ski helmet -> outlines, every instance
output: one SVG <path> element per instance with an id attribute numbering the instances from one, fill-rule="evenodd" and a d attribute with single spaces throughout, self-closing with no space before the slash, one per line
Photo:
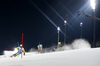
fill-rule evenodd
<path id="1" fill-rule="evenodd" d="M 22 47 L 22 44 L 20 44 L 20 47 Z"/>

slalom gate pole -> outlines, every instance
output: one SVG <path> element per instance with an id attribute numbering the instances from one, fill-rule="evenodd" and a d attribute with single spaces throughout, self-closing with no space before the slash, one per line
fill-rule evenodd
<path id="1" fill-rule="evenodd" d="M 22 57 L 22 53 L 23 55 L 22 51 L 23 53 L 23 32 L 22 34 L 22 42 L 21 53 L 21 59 Z"/>

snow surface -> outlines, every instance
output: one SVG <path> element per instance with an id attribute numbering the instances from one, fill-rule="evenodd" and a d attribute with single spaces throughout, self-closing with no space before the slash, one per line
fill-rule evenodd
<path id="1" fill-rule="evenodd" d="M 8 57 L 4 57 L 4 55 L 0 56 L 0 66 L 100 66 L 100 48 L 90 48 L 88 49 L 79 49 L 75 50 L 61 51 L 48 53 L 44 53 L 40 54 L 40 53 L 38 54 L 33 52 L 29 53 L 26 53 L 26 57 L 25 55 L 21 60 L 21 57 L 20 56 L 16 57 L 11 57 L 13 58 Z"/>

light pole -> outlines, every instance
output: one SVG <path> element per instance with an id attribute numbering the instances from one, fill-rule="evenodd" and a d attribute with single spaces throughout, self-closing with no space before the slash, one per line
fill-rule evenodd
<path id="1" fill-rule="evenodd" d="M 90 0 L 91 5 L 94 13 L 94 18 L 95 16 L 95 0 Z M 94 20 L 94 28 L 93 33 L 94 31 L 93 36 L 93 47 L 95 47 L 95 18 Z"/>
<path id="2" fill-rule="evenodd" d="M 81 22 L 80 21 L 81 31 L 81 39 L 82 37 L 82 27 L 83 23 Z"/>
<path id="3" fill-rule="evenodd" d="M 59 35 L 60 27 L 57 28 L 58 32 L 58 44 L 59 42 Z"/>
<path id="4" fill-rule="evenodd" d="M 65 20 L 64 19 L 65 31 L 64 40 L 64 44 L 66 44 L 66 25 L 67 21 Z"/>

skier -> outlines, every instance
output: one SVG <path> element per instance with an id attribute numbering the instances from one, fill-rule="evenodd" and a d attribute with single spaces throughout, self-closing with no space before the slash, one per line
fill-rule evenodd
<path id="1" fill-rule="evenodd" d="M 59 47 L 61 51 L 62 49 L 62 45 L 60 41 L 58 44 L 58 49 Z"/>
<path id="2" fill-rule="evenodd" d="M 14 57 L 12 56 L 17 57 L 15 56 L 22 54 L 20 53 L 24 52 L 24 57 L 25 55 L 25 50 L 26 49 L 22 48 L 22 43 L 18 48 L 17 46 L 18 52 L 12 55 L 11 57 Z"/>
<path id="3" fill-rule="evenodd" d="M 40 44 L 36 47 L 38 47 L 38 53 L 42 51 L 42 44 Z"/>

